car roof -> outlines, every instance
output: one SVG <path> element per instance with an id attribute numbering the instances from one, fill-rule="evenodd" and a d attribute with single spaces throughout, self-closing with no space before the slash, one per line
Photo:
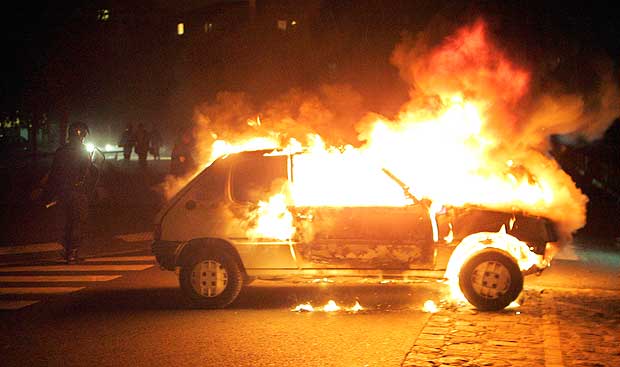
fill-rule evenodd
<path id="1" fill-rule="evenodd" d="M 246 157 L 269 156 L 284 156 L 292 153 L 284 151 L 277 148 L 272 149 L 251 150 L 234 153 L 224 154 L 217 159 L 225 159 L 228 157 L 237 157 L 241 158 Z M 291 154 L 298 154 L 296 152 Z"/>

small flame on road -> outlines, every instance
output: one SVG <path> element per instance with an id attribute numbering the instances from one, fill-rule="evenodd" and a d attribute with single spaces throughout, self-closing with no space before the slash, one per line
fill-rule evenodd
<path id="1" fill-rule="evenodd" d="M 353 312 L 357 312 L 365 309 L 360 305 L 358 301 L 356 301 L 355 305 L 350 309 L 349 310 Z"/>
<path id="2" fill-rule="evenodd" d="M 329 300 L 327 304 L 324 306 L 323 307 L 323 311 L 328 312 L 333 312 L 341 310 L 341 307 L 337 305 L 335 301 L 331 300 Z"/>
<path id="3" fill-rule="evenodd" d="M 304 303 L 306 304 L 301 304 L 296 306 L 292 311 L 297 312 L 312 312 L 315 310 L 313 306 L 309 303 Z"/>
<path id="4" fill-rule="evenodd" d="M 424 303 L 423 310 L 424 312 L 433 313 L 435 313 L 439 311 L 438 307 L 437 306 L 434 301 L 430 300 L 428 300 Z"/>
<path id="5" fill-rule="evenodd" d="M 515 301 L 511 302 L 509 306 L 506 307 L 506 309 L 512 309 L 519 308 L 521 306 L 519 302 L 518 301 Z"/>
<path id="6" fill-rule="evenodd" d="M 323 278 L 317 278 L 312 280 L 312 283 L 332 283 L 336 282 L 332 279 L 330 279 L 325 277 Z"/>
<path id="7" fill-rule="evenodd" d="M 344 308 L 340 306 L 333 300 L 329 300 L 323 307 L 314 308 L 309 302 L 297 305 L 295 308 L 291 309 L 291 311 L 296 312 L 313 312 L 317 311 L 328 312 L 335 312 L 344 310 L 346 311 L 355 313 L 359 311 L 366 310 L 357 300 L 352 307 L 348 308 Z"/>

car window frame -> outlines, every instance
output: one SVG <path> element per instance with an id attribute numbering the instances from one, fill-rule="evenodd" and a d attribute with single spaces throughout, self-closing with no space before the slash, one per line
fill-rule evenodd
<path id="1" fill-rule="evenodd" d="M 274 176 L 270 183 L 273 187 L 274 182 L 280 178 L 290 183 L 290 155 L 274 155 L 262 154 L 264 155 L 252 156 L 246 156 L 232 163 L 229 168 L 229 195 L 232 202 L 243 204 L 255 205 L 262 201 L 268 200 L 270 197 L 257 197 L 256 200 L 243 200 L 243 198 L 238 197 L 236 187 L 237 189 L 235 173 L 236 169 L 240 164 L 244 164 L 251 161 L 257 161 L 274 158 L 275 159 L 281 159 L 284 161 L 285 175 L 278 177 Z M 275 192 L 271 192 L 270 196 L 276 193 Z"/>

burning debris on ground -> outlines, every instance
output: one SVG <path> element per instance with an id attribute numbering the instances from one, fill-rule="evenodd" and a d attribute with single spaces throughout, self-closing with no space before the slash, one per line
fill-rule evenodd
<path id="1" fill-rule="evenodd" d="M 359 301 L 356 301 L 354 305 L 350 307 L 344 307 L 340 306 L 333 300 L 329 300 L 324 306 L 320 307 L 313 307 L 310 302 L 300 304 L 294 307 L 291 311 L 296 312 L 333 312 L 344 311 L 354 313 L 365 310 L 365 308 L 360 305 Z"/>

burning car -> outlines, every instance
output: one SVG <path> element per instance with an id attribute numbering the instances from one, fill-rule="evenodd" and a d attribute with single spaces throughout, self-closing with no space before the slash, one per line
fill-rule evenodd
<path id="1" fill-rule="evenodd" d="M 304 169 L 315 162 L 310 154 L 274 150 L 258 150 L 224 155 L 200 172 L 167 203 L 157 216 L 152 250 L 162 268 L 178 271 L 181 290 L 198 307 L 219 308 L 229 306 L 252 279 L 280 279 L 293 277 L 370 276 L 432 276 L 452 279 L 470 303 L 482 310 L 503 310 L 522 292 L 524 275 L 544 269 L 546 248 L 558 240 L 554 223 L 548 219 L 516 210 L 505 211 L 473 205 L 443 206 L 415 196 L 400 178 L 386 167 L 378 166 L 363 160 L 349 161 L 328 168 L 330 160 L 318 160 L 327 167 L 321 171 Z M 331 185 L 326 182 L 354 180 L 359 172 L 364 172 L 364 185 Z"/>

